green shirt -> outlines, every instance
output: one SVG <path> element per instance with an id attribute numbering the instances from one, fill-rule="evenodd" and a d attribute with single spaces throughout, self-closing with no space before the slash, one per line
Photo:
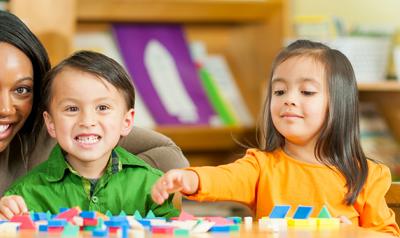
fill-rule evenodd
<path id="1" fill-rule="evenodd" d="M 151 187 L 162 174 L 162 172 L 153 168 L 135 156 L 120 147 L 116 147 L 113 151 L 107 167 L 102 177 L 98 179 L 95 183 L 79 175 L 67 162 L 64 157 L 61 147 L 57 144 L 53 149 L 48 160 L 39 165 L 26 175 L 19 179 L 6 191 L 5 195 L 19 195 L 23 197 L 29 209 L 36 212 L 44 212 L 49 211 L 54 214 L 58 213 L 60 208 L 79 206 L 83 210 L 87 210 L 98 211 L 104 213 L 109 210 L 114 214 L 119 214 L 122 210 L 127 214 L 133 214 L 137 209 L 144 217 L 150 209 L 157 216 L 170 218 L 179 215 L 179 211 L 172 206 L 172 195 L 166 202 L 161 205 L 154 203 L 151 197 Z"/>

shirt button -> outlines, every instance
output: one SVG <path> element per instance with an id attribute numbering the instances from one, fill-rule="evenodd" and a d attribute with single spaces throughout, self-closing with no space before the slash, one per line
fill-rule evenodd
<path id="1" fill-rule="evenodd" d="M 97 203 L 98 201 L 98 197 L 96 196 L 92 196 L 91 200 L 93 203 Z"/>

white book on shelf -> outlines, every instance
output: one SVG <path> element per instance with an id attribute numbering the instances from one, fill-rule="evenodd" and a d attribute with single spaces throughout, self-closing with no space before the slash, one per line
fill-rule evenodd
<path id="1" fill-rule="evenodd" d="M 107 31 L 91 31 L 89 32 L 79 32 L 75 35 L 74 42 L 74 46 L 75 50 L 90 50 L 102 53 L 113 59 L 123 66 L 126 69 L 125 65 L 123 61 L 111 32 Z M 135 117 L 134 122 L 135 126 L 143 127 L 148 128 L 154 128 L 156 125 L 151 115 L 147 109 L 141 97 L 139 92 L 135 89 Z"/>
<path id="2" fill-rule="evenodd" d="M 240 124 L 246 126 L 250 126 L 254 124 L 253 117 L 249 111 L 247 106 L 243 99 L 243 98 L 225 59 L 223 55 L 211 54 L 204 57 L 204 64 L 205 68 L 209 71 L 215 81 L 215 83 L 222 95 L 232 108 L 236 118 L 239 120 Z"/>

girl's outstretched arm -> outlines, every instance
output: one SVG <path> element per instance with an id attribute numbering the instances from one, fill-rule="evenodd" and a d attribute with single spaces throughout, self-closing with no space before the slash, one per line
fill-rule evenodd
<path id="1" fill-rule="evenodd" d="M 199 180 L 198 176 L 195 172 L 188 170 L 173 169 L 168 172 L 161 177 L 153 186 L 152 191 L 152 198 L 157 204 L 161 204 L 168 198 L 170 193 L 178 192 L 178 191 L 186 195 L 193 194 L 197 192 L 199 184 Z"/>

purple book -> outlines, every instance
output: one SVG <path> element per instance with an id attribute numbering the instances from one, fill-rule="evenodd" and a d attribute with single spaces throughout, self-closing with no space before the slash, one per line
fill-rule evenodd
<path id="1" fill-rule="evenodd" d="M 157 123 L 162 125 L 171 124 L 210 124 L 217 117 L 211 105 L 208 100 L 202 85 L 195 66 L 190 56 L 182 27 L 178 25 L 144 24 L 113 24 L 113 32 L 128 71 L 132 77 L 135 87 L 142 97 L 146 105 Z"/>

